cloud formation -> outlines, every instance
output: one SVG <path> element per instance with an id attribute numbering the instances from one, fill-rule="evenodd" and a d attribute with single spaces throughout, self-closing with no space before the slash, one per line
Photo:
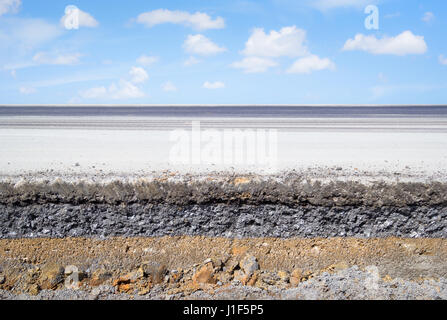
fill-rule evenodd
<path id="1" fill-rule="evenodd" d="M 41 64 L 56 65 L 74 65 L 79 63 L 79 60 L 82 54 L 78 53 L 58 54 L 57 54 L 45 52 L 39 52 L 34 55 L 33 60 L 34 64 L 41 65 Z"/>
<path id="2" fill-rule="evenodd" d="M 21 0 L 0 0 L 0 16 L 1 16 L 8 13 L 16 13 L 19 11 L 21 4 Z"/>
<path id="3" fill-rule="evenodd" d="M 113 83 L 108 87 L 103 86 L 90 88 L 84 91 L 79 92 L 80 97 L 86 99 L 111 99 L 116 100 L 129 99 L 133 99 L 145 97 L 146 95 L 143 91 L 139 85 L 147 81 L 149 77 L 144 69 L 137 67 L 132 67 L 129 72 L 130 80 L 122 79 L 119 80 L 118 84 Z"/>
<path id="4" fill-rule="evenodd" d="M 445 57 L 445 56 L 441 54 L 442 55 L 439 55 L 438 59 L 439 63 L 443 65 L 447 65 L 447 57 Z"/>
<path id="5" fill-rule="evenodd" d="M 278 65 L 278 63 L 271 59 L 258 57 L 247 57 L 243 59 L 243 60 L 235 62 L 231 64 L 231 67 L 241 69 L 246 73 L 259 73 L 266 72 L 269 68 L 274 67 Z"/>
<path id="6" fill-rule="evenodd" d="M 200 34 L 194 35 L 188 35 L 183 45 L 185 51 L 191 54 L 204 55 L 202 56 L 214 55 L 226 51 L 226 48 L 220 47 L 205 36 Z"/>
<path id="7" fill-rule="evenodd" d="M 335 70 L 335 65 L 330 59 L 326 58 L 320 58 L 315 55 L 310 55 L 299 59 L 295 61 L 291 67 L 287 71 L 287 73 L 309 74 L 315 71 L 319 71 L 327 69 L 331 70 Z"/>
<path id="8" fill-rule="evenodd" d="M 347 40 L 343 48 L 344 51 L 365 51 L 369 53 L 380 55 L 385 54 L 402 56 L 410 54 L 424 54 L 427 50 L 427 45 L 423 36 L 414 35 L 411 31 L 405 31 L 395 37 L 384 37 L 379 39 L 372 35 L 367 36 L 362 34 L 358 34 L 352 39 Z"/>
<path id="9" fill-rule="evenodd" d="M 151 11 L 140 14 L 137 18 L 137 22 L 144 25 L 148 27 L 152 27 L 156 25 L 168 23 L 174 24 L 178 24 L 186 26 L 198 30 L 217 29 L 221 29 L 225 27 L 225 23 L 223 18 L 219 17 L 213 20 L 208 14 L 200 12 L 192 13 L 187 12 L 183 11 L 173 11 L 165 9 L 159 9 Z"/>
<path id="10" fill-rule="evenodd" d="M 141 83 L 142 83 L 148 80 L 149 78 L 149 77 L 147 73 L 143 68 L 139 67 L 132 67 L 129 73 L 131 76 L 131 82 L 136 83 L 134 84 Z"/>
<path id="11" fill-rule="evenodd" d="M 52 41 L 61 35 L 63 31 L 59 26 L 51 24 L 41 19 L 15 19 L 13 20 L 7 20 L 1 30 L 0 28 L 0 47 L 5 47 L 14 48 L 18 50 L 30 50 Z"/>
<path id="12" fill-rule="evenodd" d="M 335 64 L 328 59 L 321 59 L 317 56 L 310 53 L 307 47 L 306 31 L 293 26 L 282 27 L 279 31 L 271 30 L 267 35 L 262 28 L 258 28 L 254 29 L 248 40 L 242 53 L 246 57 L 240 61 L 234 62 L 229 66 L 241 69 L 246 73 L 260 73 L 265 72 L 269 69 L 280 64 L 275 60 L 284 57 L 292 58 L 297 57 L 304 57 L 294 62 L 292 67 L 288 69 L 287 73 L 310 73 L 313 71 L 329 68 L 335 68 Z"/>
<path id="13" fill-rule="evenodd" d="M 88 13 L 81 10 L 82 9 L 77 8 L 78 12 L 79 21 L 79 27 L 89 27 L 91 28 L 96 27 L 100 24 L 99 23 L 93 16 Z M 68 14 L 66 14 L 61 18 L 60 22 L 61 26 L 65 26 L 66 19 L 69 19 Z"/>
<path id="14" fill-rule="evenodd" d="M 220 81 L 212 82 L 207 81 L 203 84 L 203 88 L 208 89 L 218 89 L 225 88 L 225 84 L 224 83 Z"/>
<path id="15" fill-rule="evenodd" d="M 246 56 L 269 57 L 283 57 L 281 56 L 293 57 L 302 56 L 307 54 L 308 50 L 305 44 L 306 40 L 306 31 L 299 29 L 295 26 L 288 27 L 284 27 L 278 31 L 272 30 L 267 35 L 262 28 L 255 28 L 245 45 L 245 49 L 241 52 Z"/>
<path id="16" fill-rule="evenodd" d="M 113 99 L 115 100 L 140 98 L 145 96 L 144 92 L 138 87 L 132 83 L 128 81 L 124 80 L 120 80 L 118 86 L 114 83 L 107 88 L 103 86 L 89 89 L 80 93 L 80 97 L 87 99 Z"/>
<path id="17" fill-rule="evenodd" d="M 23 87 L 23 86 L 19 88 L 19 92 L 24 95 L 28 95 L 36 93 L 38 91 L 34 88 L 32 87 Z"/>
<path id="18" fill-rule="evenodd" d="M 137 59 L 137 63 L 143 66 L 147 67 L 159 61 L 159 57 L 153 56 L 142 55 Z"/>
<path id="19" fill-rule="evenodd" d="M 435 19 L 435 15 L 431 12 L 425 12 L 424 16 L 422 17 L 422 21 L 427 22 L 425 23 L 429 23 Z"/>
<path id="20" fill-rule="evenodd" d="M 185 60 L 183 64 L 185 65 L 183 66 L 191 66 L 195 64 L 197 64 L 201 61 L 193 56 L 191 56 L 186 60 Z"/>

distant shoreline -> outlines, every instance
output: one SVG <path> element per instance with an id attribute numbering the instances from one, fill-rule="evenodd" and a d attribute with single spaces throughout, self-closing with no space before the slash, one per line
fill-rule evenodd
<path id="1" fill-rule="evenodd" d="M 128 107 L 152 108 L 163 107 L 183 107 L 187 108 L 194 107 L 207 107 L 211 108 L 228 107 L 232 108 L 237 107 L 256 107 L 260 108 L 269 107 L 298 107 L 302 108 L 306 107 L 313 108 L 330 107 L 362 108 L 381 107 L 385 108 L 390 107 L 443 107 L 447 108 L 447 104 L 0 104 L 0 108 L 29 107 L 36 107 L 40 108 L 45 107 L 53 108 L 70 107 L 78 107 L 82 108 L 97 107 L 123 108 Z"/>

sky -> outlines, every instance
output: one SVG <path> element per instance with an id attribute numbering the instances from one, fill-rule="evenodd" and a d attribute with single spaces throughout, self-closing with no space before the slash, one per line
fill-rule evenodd
<path id="1" fill-rule="evenodd" d="M 439 0 L 278 0 L 251 1 L 247 0 L 158 1 L 136 0 L 70 0 L 0 0 L 0 104 L 447 104 L 447 2 Z"/>

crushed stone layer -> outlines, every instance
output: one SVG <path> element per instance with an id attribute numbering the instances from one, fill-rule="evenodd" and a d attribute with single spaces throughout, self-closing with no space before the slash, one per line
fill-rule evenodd
<path id="1" fill-rule="evenodd" d="M 271 238 L 237 239 L 194 237 L 165 237 L 161 238 L 116 238 L 105 240 L 81 238 L 0 240 L 0 299 L 223 299 L 447 299 L 447 239 L 407 239 L 403 238 L 371 239 L 338 238 L 326 239 L 292 239 L 284 240 Z M 73 282 L 74 274 L 79 281 Z"/>
<path id="2" fill-rule="evenodd" d="M 0 238 L 44 238 L 89 237 L 104 238 L 116 236 L 134 237 L 183 236 L 181 235 L 238 238 L 245 237 L 276 237 L 281 238 L 304 237 L 356 237 L 361 238 L 378 237 L 447 238 L 447 207 L 440 206 L 370 207 L 339 206 L 335 207 L 317 206 L 312 205 L 291 207 L 286 205 L 274 204 L 251 205 L 247 204 L 172 205 L 168 204 L 82 204 L 78 205 L 45 203 L 24 206 L 0 205 Z"/>

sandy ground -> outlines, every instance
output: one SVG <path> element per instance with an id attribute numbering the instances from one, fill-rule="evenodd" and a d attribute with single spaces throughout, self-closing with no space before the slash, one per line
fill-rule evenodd
<path id="1" fill-rule="evenodd" d="M 0 122 L 0 175 L 19 175 L 26 172 L 34 174 L 40 171 L 52 170 L 59 173 L 98 175 L 106 174 L 125 175 L 145 174 L 167 170 L 183 173 L 206 173 L 217 171 L 255 172 L 269 174 L 293 170 L 298 171 L 343 168 L 349 176 L 356 172 L 366 172 L 376 175 L 392 175 L 396 172 L 418 176 L 439 178 L 447 175 L 447 133 L 444 119 L 298 119 L 273 119 L 269 120 L 201 119 L 200 152 L 192 142 L 191 119 L 145 119 L 134 120 L 126 118 L 70 118 L 62 119 L 55 117 L 1 117 Z M 226 156 L 222 141 L 225 130 L 272 130 L 277 130 L 277 138 L 265 137 L 267 154 L 276 147 L 277 154 L 268 159 L 261 156 L 256 149 L 252 164 L 246 155 L 241 161 Z M 210 156 L 206 141 L 210 128 L 217 134 L 214 141 L 223 151 Z M 186 140 L 175 140 L 172 135 L 176 132 L 186 133 Z M 179 158 L 178 146 L 186 146 Z M 194 152 L 200 156 L 199 160 L 193 158 Z"/>
<path id="2" fill-rule="evenodd" d="M 409 239 L 399 238 L 362 240 L 337 238 L 329 239 L 232 239 L 197 237 L 164 237 L 160 238 L 114 238 L 106 240 L 84 239 L 36 239 L 0 240 L 0 299 L 90 299 L 94 298 L 111 299 L 299 299 L 447 299 L 447 292 L 445 239 Z M 70 290 L 71 280 L 76 281 L 76 290 Z"/>

